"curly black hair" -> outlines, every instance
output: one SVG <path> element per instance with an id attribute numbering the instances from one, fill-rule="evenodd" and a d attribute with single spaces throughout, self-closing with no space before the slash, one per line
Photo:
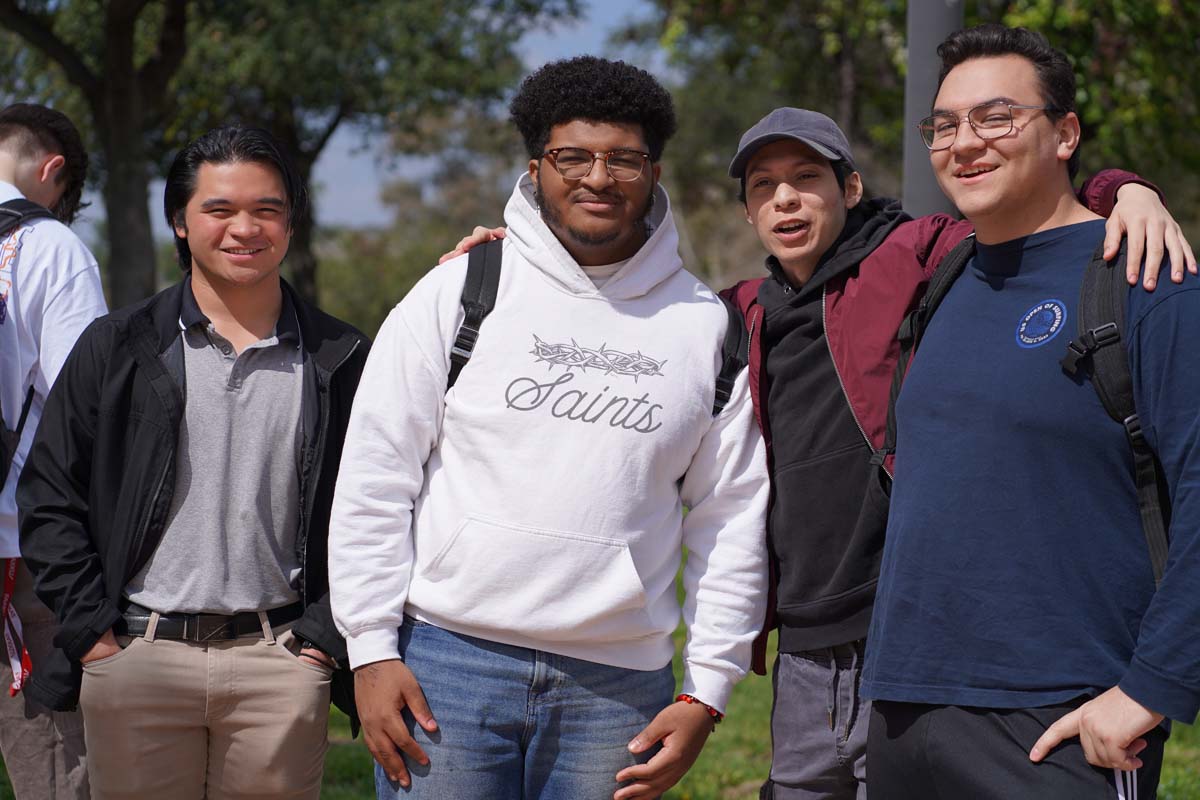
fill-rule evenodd
<path id="1" fill-rule="evenodd" d="M 79 210 L 86 206 L 81 199 L 88 168 L 89 158 L 78 129 L 64 114 L 45 106 L 26 103 L 15 103 L 0 110 L 0 141 L 14 145 L 20 157 L 36 157 L 48 154 L 58 154 L 64 157 L 65 165 L 56 178 L 56 182 L 65 185 L 62 197 L 51 211 L 65 224 L 71 224 Z"/>
<path id="2" fill-rule="evenodd" d="M 613 61 L 592 56 L 581 56 L 546 64 L 525 78 L 510 106 L 510 113 L 523 138 L 530 158 L 538 158 L 544 150 L 554 126 L 579 119 L 601 122 L 640 124 L 653 162 L 659 161 L 666 143 L 676 130 L 676 119 L 671 95 L 654 77 L 644 70 L 620 61 Z"/>

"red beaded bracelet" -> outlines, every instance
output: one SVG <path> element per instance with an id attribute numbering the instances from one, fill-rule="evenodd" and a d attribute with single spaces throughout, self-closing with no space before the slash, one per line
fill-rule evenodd
<path id="1" fill-rule="evenodd" d="M 723 714 L 702 701 L 689 694 L 679 694 L 675 699 L 676 702 L 685 702 L 689 704 L 698 704 L 703 706 L 714 721 L 714 724 L 718 724 L 723 720 L 724 714 Z"/>

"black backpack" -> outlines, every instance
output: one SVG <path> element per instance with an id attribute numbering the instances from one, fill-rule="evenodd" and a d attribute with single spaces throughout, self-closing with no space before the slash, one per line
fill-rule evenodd
<path id="1" fill-rule="evenodd" d="M 454 385 L 461 371 L 471 357 L 484 319 L 493 309 L 496 303 L 502 258 L 502 242 L 497 239 L 472 248 L 469 252 L 467 273 L 461 299 L 465 314 L 450 353 L 451 362 L 447 390 Z M 721 298 L 730 317 L 722 348 L 722 367 L 716 381 L 716 391 L 712 415 L 717 417 L 729 401 L 737 375 L 747 366 L 749 341 L 742 316 L 733 304 Z"/>
<path id="2" fill-rule="evenodd" d="M 53 218 L 53 214 L 44 207 L 23 198 L 19 198 L 0 204 L 0 240 L 4 239 L 21 224 L 27 221 L 40 218 Z M 16 429 L 10 431 L 6 424 L 0 424 L 0 488 L 4 487 L 33 400 L 34 392 L 32 385 L 27 392 Z"/>
<path id="3" fill-rule="evenodd" d="M 1069 343 L 1061 364 L 1067 375 L 1089 377 L 1104 407 L 1111 418 L 1123 426 L 1133 457 L 1140 516 L 1156 584 L 1161 581 L 1167 559 L 1170 500 L 1161 465 L 1145 438 L 1134 402 L 1131 374 L 1126 352 L 1119 346 L 1124 336 L 1126 301 L 1130 287 L 1125 278 L 1126 244 L 1123 240 L 1119 254 L 1111 263 L 1103 259 L 1103 245 L 1098 247 L 1087 267 L 1081 284 L 1077 336 Z M 884 454 L 894 453 L 896 440 L 895 403 L 912 357 L 935 311 L 974 254 L 975 240 L 972 234 L 952 250 L 939 265 L 919 306 L 904 320 L 899 331 L 900 353 L 892 383 Z"/>

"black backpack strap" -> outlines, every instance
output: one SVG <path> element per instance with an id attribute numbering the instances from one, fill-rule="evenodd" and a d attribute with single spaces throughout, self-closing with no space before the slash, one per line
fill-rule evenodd
<path id="1" fill-rule="evenodd" d="M 722 366 L 716 381 L 716 390 L 712 414 L 714 418 L 723 411 L 731 397 L 737 376 L 749 363 L 749 341 L 743 316 L 733 303 L 724 297 L 720 297 L 728 315 L 728 323 L 722 347 Z"/>
<path id="2" fill-rule="evenodd" d="M 22 407 L 17 426 L 14 432 L 19 442 L 34 398 L 34 387 L 31 385 L 28 389 Z"/>
<path id="3" fill-rule="evenodd" d="M 1066 356 L 1060 362 L 1065 372 L 1073 377 L 1090 372 L 1091 381 L 1103 406 L 1111 418 L 1123 426 L 1132 452 L 1141 520 L 1156 584 L 1161 581 L 1167 560 L 1170 513 L 1169 493 L 1156 455 L 1145 438 L 1135 404 L 1132 379 L 1125 347 L 1121 346 L 1125 329 L 1126 304 L 1129 287 L 1125 277 L 1126 244 L 1123 240 L 1119 254 L 1111 263 L 1103 259 L 1103 245 L 1097 248 L 1085 272 L 1080 292 L 1078 336 L 1068 344 Z"/>
<path id="4" fill-rule="evenodd" d="M 939 264 L 919 304 L 902 322 L 898 334 L 900 349 L 890 391 L 884 447 L 873 456 L 872 462 L 881 466 L 886 456 L 895 453 L 897 436 L 895 410 L 896 402 L 913 355 L 934 313 L 975 252 L 975 239 L 972 233 L 951 250 Z"/>
<path id="5" fill-rule="evenodd" d="M 53 218 L 53 214 L 43 206 L 23 198 L 17 198 L 0 204 L 0 238 L 4 237 L 25 221 L 41 218 Z"/>
<path id="6" fill-rule="evenodd" d="M 494 308 L 497 298 L 502 259 L 502 240 L 492 240 L 469 250 L 467 273 L 461 298 L 465 316 L 450 352 L 450 367 L 447 390 L 454 386 L 461 371 L 471 357 L 484 319 Z"/>
<path id="7" fill-rule="evenodd" d="M 0 487 L 5 486 L 11 466 L 12 460 L 18 448 L 22 434 L 34 396 L 34 389 L 31 385 L 27 392 L 15 430 L 10 431 L 2 420 L 2 409 L 0 409 L 0 451 Z"/>
<path id="8" fill-rule="evenodd" d="M 5 238 L 20 225 L 27 221 L 40 218 L 53 218 L 53 214 L 43 206 L 23 198 L 16 198 L 0 204 L 0 239 Z M 34 391 L 31 385 L 26 395 L 17 426 L 14 430 L 10 431 L 5 424 L 1 423 L 3 440 L 0 450 L 0 487 L 6 482 L 12 459 L 19 444 L 22 432 L 33 400 Z M 2 409 L 0 409 L 0 420 L 2 420 Z"/>

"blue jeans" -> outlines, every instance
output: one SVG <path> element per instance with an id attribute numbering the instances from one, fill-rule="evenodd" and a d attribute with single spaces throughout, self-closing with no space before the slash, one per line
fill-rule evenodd
<path id="1" fill-rule="evenodd" d="M 431 735 L 420 729 L 406 710 L 405 717 L 410 732 L 428 755 L 431 763 L 424 768 L 405 757 L 412 780 L 409 790 L 391 782 L 376 764 L 376 785 L 378 800 L 608 800 L 619 787 L 614 777 L 620 769 L 647 760 L 650 752 L 637 757 L 629 753 L 626 744 L 672 701 L 674 680 L 670 665 L 651 671 L 629 670 L 460 635 L 407 618 L 400 630 L 400 652 L 421 685 L 440 730 Z"/>

